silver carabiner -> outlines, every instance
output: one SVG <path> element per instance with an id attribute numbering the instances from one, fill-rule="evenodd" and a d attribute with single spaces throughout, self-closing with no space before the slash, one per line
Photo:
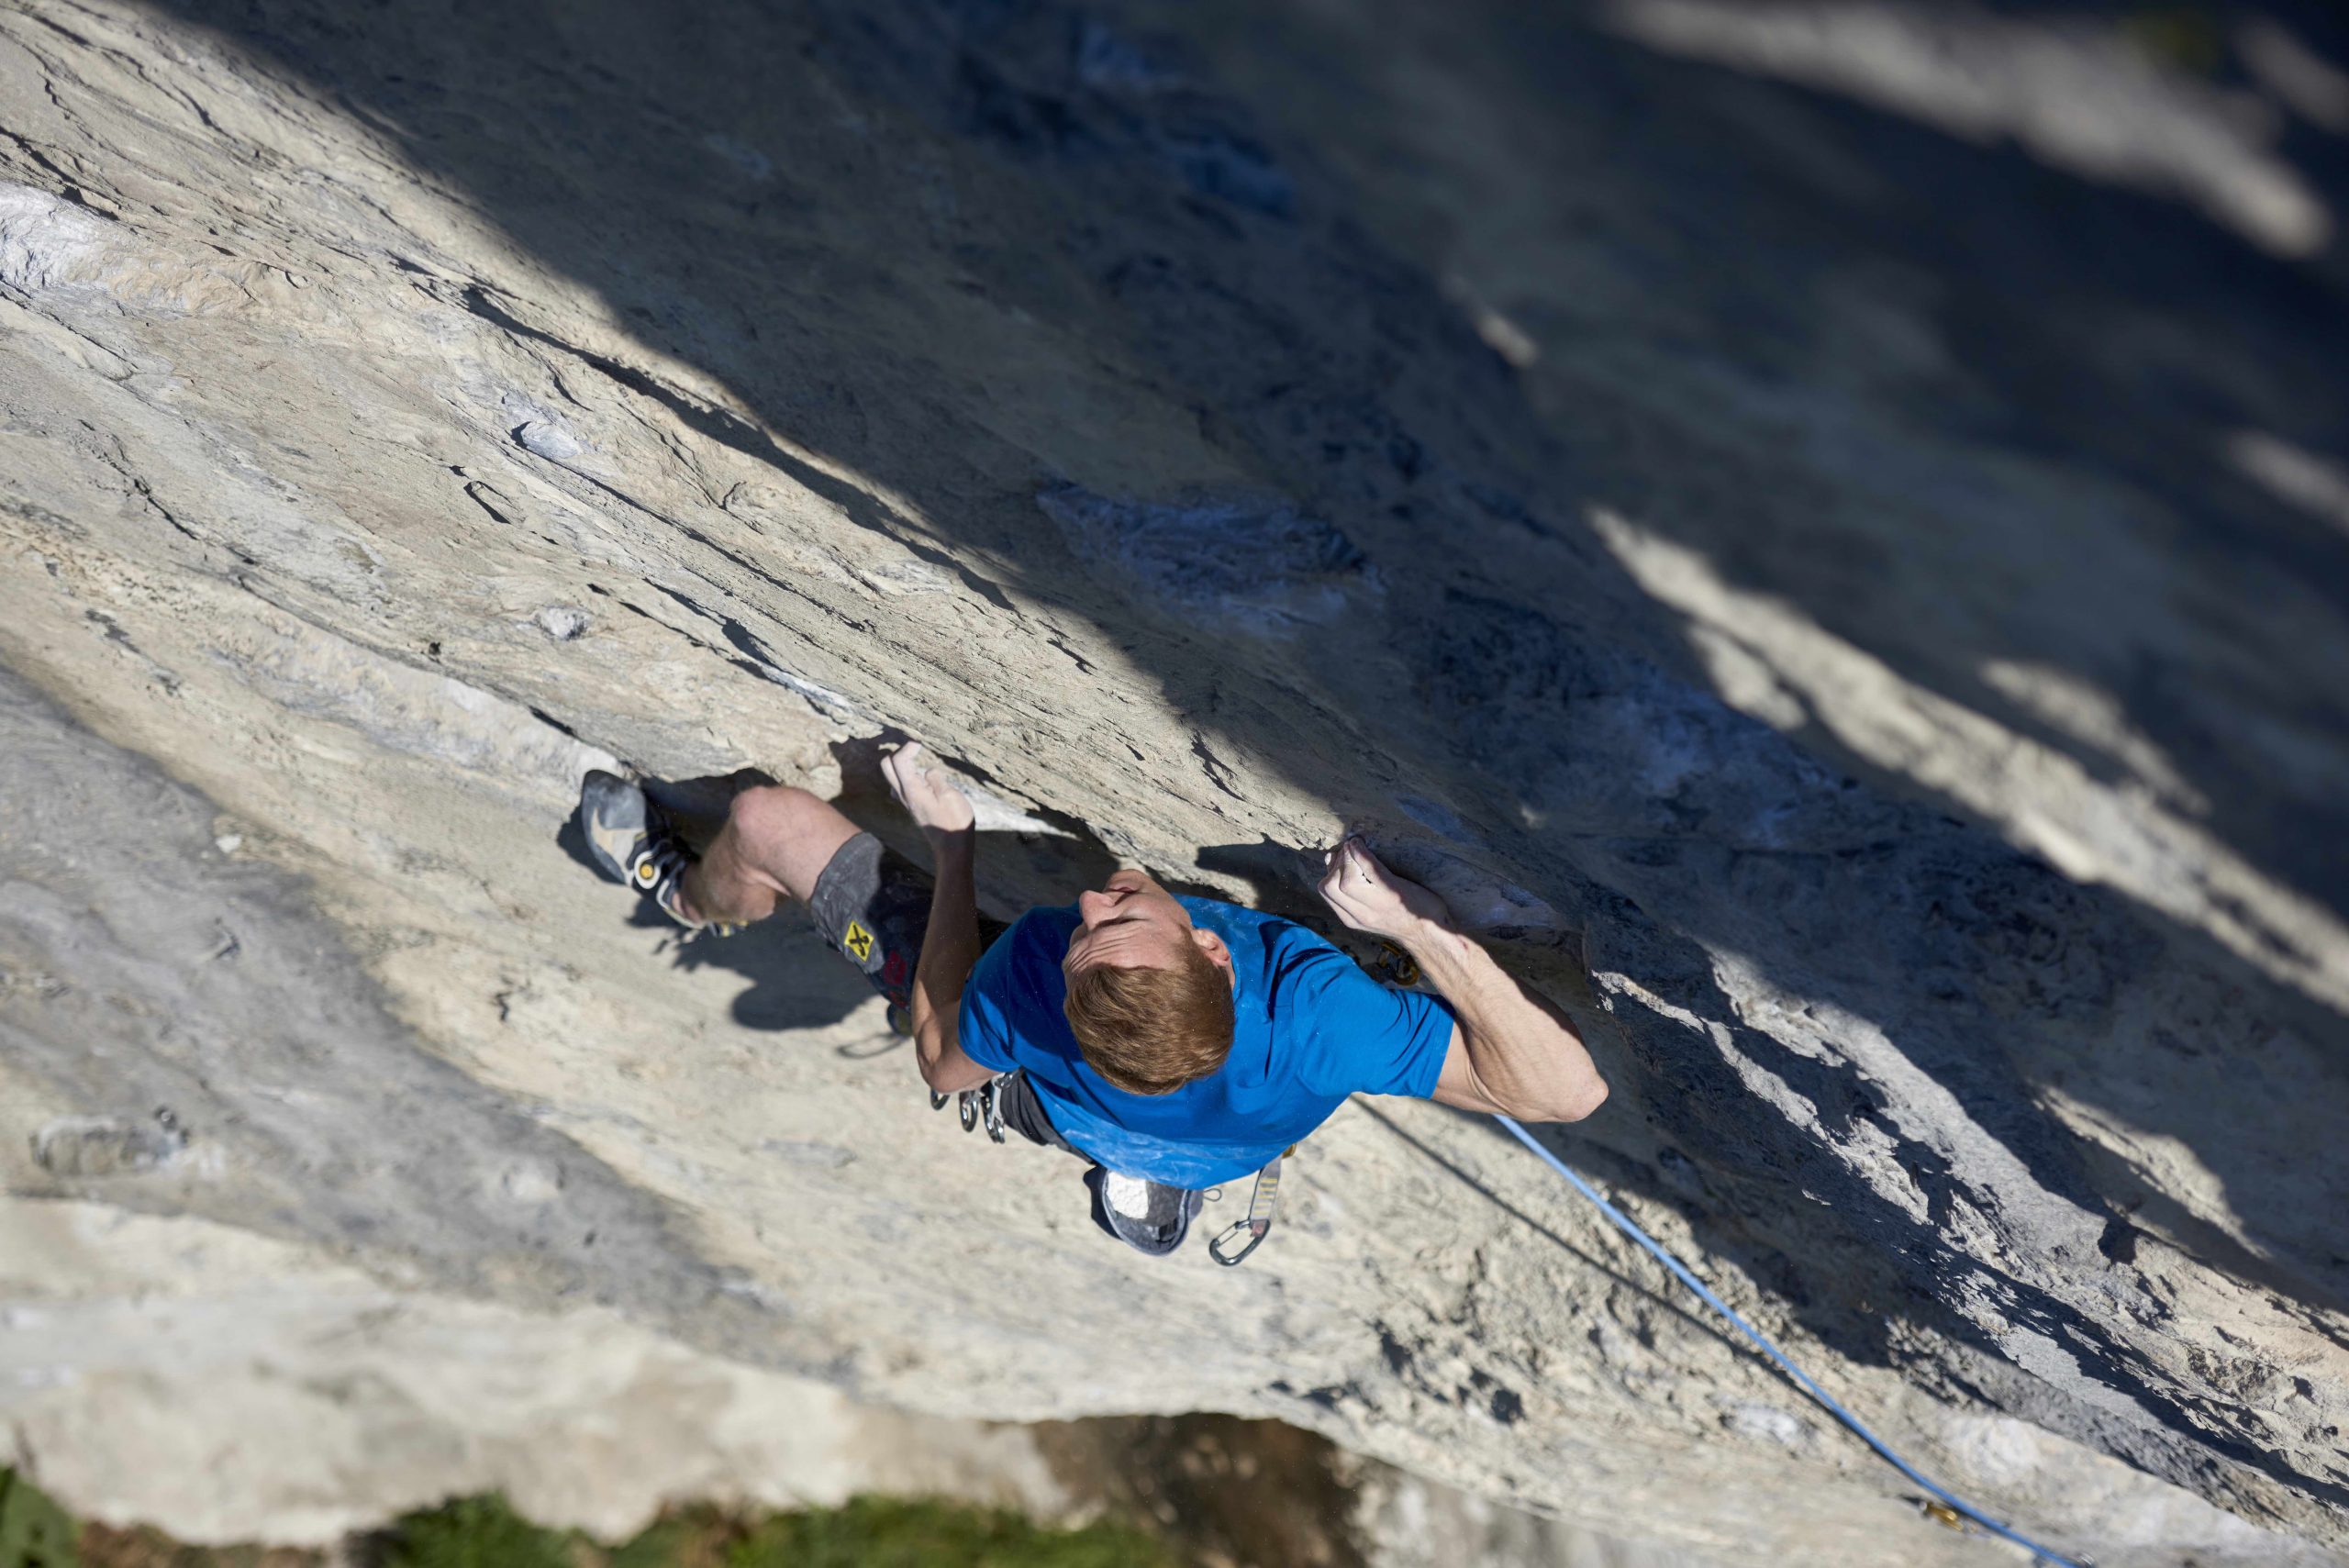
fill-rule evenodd
<path id="1" fill-rule="evenodd" d="M 1260 1225 L 1252 1220 L 1242 1218 L 1211 1239 L 1208 1244 L 1209 1254 L 1217 1263 L 1229 1267 L 1240 1264 L 1259 1246 L 1269 1233 L 1269 1223 Z M 1237 1252 L 1227 1256 L 1224 1250 L 1226 1243 L 1242 1232 L 1250 1232 L 1249 1240 Z"/>
<path id="2" fill-rule="evenodd" d="M 1215 1262 L 1224 1266 L 1235 1266 L 1245 1260 L 1267 1237 L 1275 1217 L 1283 1161 L 1289 1150 L 1257 1173 L 1246 1216 L 1209 1240 L 1208 1251 Z M 1226 1256 L 1225 1245 L 1243 1232 L 1249 1233 L 1247 1242 L 1235 1252 Z"/>

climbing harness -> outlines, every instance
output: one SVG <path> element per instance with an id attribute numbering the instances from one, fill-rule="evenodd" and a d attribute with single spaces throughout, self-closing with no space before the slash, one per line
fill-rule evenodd
<path id="1" fill-rule="evenodd" d="M 1975 1522 L 1985 1529 L 2033 1553 L 2034 1563 L 2058 1568 L 2089 1568 L 2085 1560 L 2068 1559 L 2000 1523 L 1928 1478 L 1876 1435 L 1653 1239 L 1599 1194 L 1593 1185 L 1535 1139 L 1518 1121 L 1505 1115 L 1496 1115 L 1496 1120 L 1592 1203 L 1622 1231 L 1657 1259 L 1683 1284 L 1757 1346 L 1799 1386 L 1909 1480 L 1932 1495 L 1944 1507 Z"/>
<path id="2" fill-rule="evenodd" d="M 1293 1145 L 1257 1173 L 1245 1216 L 1212 1239 L 1208 1247 L 1213 1261 L 1227 1267 L 1240 1264 L 1266 1239 L 1275 1217 L 1283 1160 L 1295 1150 Z M 1237 1251 L 1227 1255 L 1226 1247 L 1244 1233 L 1247 1239 Z"/>

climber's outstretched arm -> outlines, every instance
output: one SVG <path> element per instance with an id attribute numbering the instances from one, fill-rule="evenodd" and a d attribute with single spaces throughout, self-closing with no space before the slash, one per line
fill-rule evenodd
<path id="1" fill-rule="evenodd" d="M 1572 1024 L 1552 1004 L 1522 988 L 1472 939 L 1452 929 L 1442 901 L 1423 886 L 1389 873 L 1358 839 L 1349 839 L 1332 856 L 1319 891 L 1345 925 L 1392 940 L 1409 953 L 1431 985 L 1451 1005 L 1458 1019 L 1433 1098 L 1462 1108 L 1508 1115 L 1521 1121 L 1574 1121 L 1592 1114 L 1606 1098 L 1607 1087 Z"/>
<path id="2" fill-rule="evenodd" d="M 963 990 L 982 951 L 975 908 L 974 816 L 968 799 L 934 768 L 925 749 L 916 742 L 900 748 L 883 762 L 893 791 L 921 828 L 934 852 L 936 881 L 930 914 L 912 985 L 910 1013 L 918 1070 L 931 1091 L 947 1094 L 977 1087 L 992 1076 L 990 1070 L 972 1061 L 960 1048 L 958 1021 Z"/>

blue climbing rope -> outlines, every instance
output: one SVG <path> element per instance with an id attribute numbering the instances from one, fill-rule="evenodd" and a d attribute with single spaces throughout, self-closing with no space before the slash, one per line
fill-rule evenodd
<path id="1" fill-rule="evenodd" d="M 1867 1428 L 1635 1223 L 1602 1196 L 1587 1181 L 1530 1135 L 1519 1122 L 1503 1114 L 1495 1118 L 1536 1155 L 1597 1206 L 1614 1224 L 1652 1254 L 1694 1293 L 1748 1338 L 1800 1386 L 1900 1473 L 1951 1508 L 1994 1534 L 2032 1551 L 2035 1562 L 2061 1568 L 2084 1568 L 2080 1562 L 2065 1557 L 2003 1525 L 1923 1475 Z"/>

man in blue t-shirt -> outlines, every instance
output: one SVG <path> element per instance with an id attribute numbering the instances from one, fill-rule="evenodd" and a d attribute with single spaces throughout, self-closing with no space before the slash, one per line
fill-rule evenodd
<path id="1" fill-rule="evenodd" d="M 892 788 L 930 840 L 938 871 L 929 877 L 807 791 L 763 785 L 735 797 L 726 827 L 696 859 L 632 784 L 595 773 L 583 788 L 580 821 L 597 859 L 689 928 L 759 919 L 790 895 L 807 901 L 820 929 L 893 1001 L 934 1096 L 981 1091 L 990 1120 L 1092 1161 L 1097 1218 L 1145 1252 L 1171 1251 L 1181 1240 L 1201 1189 L 1258 1171 L 1315 1129 L 1352 1093 L 1406 1095 L 1532 1121 L 1575 1121 L 1599 1106 L 1607 1089 L 1572 1027 L 1553 1006 L 1519 987 L 1474 940 L 1452 929 L 1440 898 L 1384 868 L 1357 838 L 1333 851 L 1319 891 L 1345 926 L 1389 940 L 1409 955 L 1437 995 L 1385 988 L 1330 942 L 1292 922 L 1215 900 L 1174 895 L 1140 869 L 1122 869 L 1071 906 L 1032 909 L 987 945 L 974 902 L 973 807 L 916 744 L 885 760 Z"/>

